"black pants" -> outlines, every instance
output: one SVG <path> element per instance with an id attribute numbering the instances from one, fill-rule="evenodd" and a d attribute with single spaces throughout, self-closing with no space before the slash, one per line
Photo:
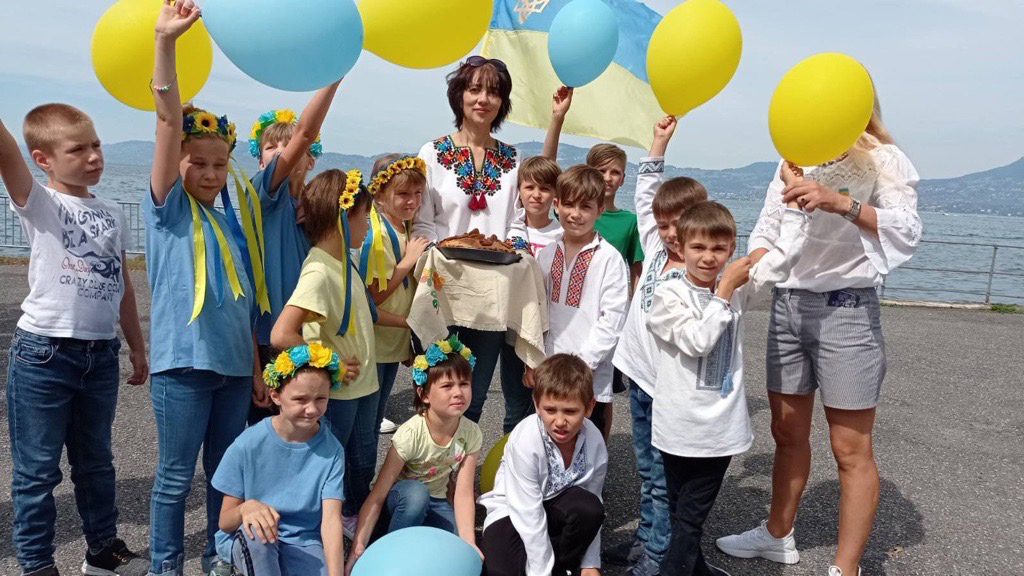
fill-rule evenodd
<path id="1" fill-rule="evenodd" d="M 603 435 L 606 422 L 606 407 L 611 403 L 606 403 L 597 401 L 589 418 L 592 423 L 596 426 L 598 430 Z"/>
<path id="2" fill-rule="evenodd" d="M 732 457 L 692 458 L 676 456 L 662 451 L 671 517 L 672 531 L 668 547 L 660 566 L 661 576 L 702 576 L 714 574 L 708 569 L 701 547 L 704 523 L 714 503 L 723 482 L 725 474 Z"/>
<path id="3" fill-rule="evenodd" d="M 547 515 L 548 533 L 551 539 L 555 560 L 553 574 L 564 576 L 567 570 L 575 575 L 579 573 L 584 555 L 599 532 L 605 517 L 604 507 L 599 498 L 585 489 L 575 486 L 569 488 L 559 495 L 543 504 Z M 510 518 L 506 517 L 489 526 L 483 533 L 482 548 L 485 558 L 485 573 L 489 576 L 524 576 L 527 558 L 523 541 L 513 525 Z"/>

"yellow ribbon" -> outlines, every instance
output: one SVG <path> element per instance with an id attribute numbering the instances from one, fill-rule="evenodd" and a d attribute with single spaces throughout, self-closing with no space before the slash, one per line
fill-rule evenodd
<path id="1" fill-rule="evenodd" d="M 228 170 L 234 181 L 243 230 L 252 267 L 257 300 L 261 313 L 270 313 L 270 306 L 264 266 L 265 250 L 263 231 L 262 211 L 258 196 L 244 170 L 239 165 L 238 169 L 242 174 L 241 179 L 229 162 Z M 253 208 L 250 215 L 250 203 Z"/>
<path id="2" fill-rule="evenodd" d="M 370 250 L 368 270 L 366 272 L 367 276 L 365 280 L 367 288 L 371 285 L 375 277 L 378 283 L 378 290 L 386 292 L 388 279 L 387 266 L 384 237 L 384 232 L 380 214 L 376 209 L 375 205 L 371 204 L 370 217 L 372 240 Z"/>
<path id="3" fill-rule="evenodd" d="M 209 209 L 205 206 L 200 204 L 185 190 L 189 202 L 192 215 L 194 256 L 194 302 L 192 315 L 188 324 L 192 323 L 202 310 L 205 299 L 206 279 L 205 234 L 203 230 L 200 209 L 204 213 L 213 230 L 234 300 L 244 295 L 237 274 L 229 246 L 224 235 Z"/>

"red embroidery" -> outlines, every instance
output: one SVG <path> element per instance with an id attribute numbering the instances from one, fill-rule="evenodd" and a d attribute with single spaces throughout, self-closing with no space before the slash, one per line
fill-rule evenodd
<path id="1" fill-rule="evenodd" d="M 570 278 L 565 304 L 568 306 L 579 308 L 581 300 L 584 282 L 586 277 L 593 254 L 596 249 L 596 247 L 579 254 L 576 259 Z"/>
<path id="2" fill-rule="evenodd" d="M 551 292 L 551 301 L 555 303 L 559 303 L 561 284 L 564 267 L 564 256 L 561 246 L 557 246 L 556 251 L 551 270 L 552 285 Z"/>
<path id="3" fill-rule="evenodd" d="M 469 207 L 473 212 L 487 209 L 486 197 L 494 194 L 500 189 L 500 177 L 516 167 L 516 148 L 496 140 L 496 148 L 486 149 L 480 171 L 476 170 L 471 152 L 468 147 L 456 147 L 450 136 L 446 136 L 434 141 L 437 160 L 442 166 L 453 171 L 456 176 L 457 185 L 470 197 Z"/>

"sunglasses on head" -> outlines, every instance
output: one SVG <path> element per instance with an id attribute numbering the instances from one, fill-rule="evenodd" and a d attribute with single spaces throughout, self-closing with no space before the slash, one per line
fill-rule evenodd
<path id="1" fill-rule="evenodd" d="M 488 64 L 492 65 L 500 72 L 508 72 L 507 67 L 504 62 L 499 59 L 490 59 L 477 55 L 469 57 L 466 61 L 466 65 L 476 68 Z"/>

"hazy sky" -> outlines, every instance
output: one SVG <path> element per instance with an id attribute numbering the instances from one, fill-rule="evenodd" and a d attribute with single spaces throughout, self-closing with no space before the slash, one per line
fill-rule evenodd
<path id="1" fill-rule="evenodd" d="M 1024 155 L 1024 0 L 858 0 L 845 2 L 801 0 L 727 0 L 745 34 L 743 57 L 734 79 L 717 98 L 685 117 L 668 157 L 671 164 L 709 168 L 737 167 L 776 156 L 767 131 L 767 106 L 773 89 L 786 70 L 804 57 L 823 51 L 845 52 L 863 62 L 872 73 L 881 97 L 887 125 L 925 178 L 948 177 L 1004 165 Z M 93 75 L 88 45 L 95 22 L 112 1 L 37 0 L 29 2 L 5 2 L 0 35 L 0 116 L 8 127 L 18 130 L 24 114 L 36 104 L 59 100 L 79 106 L 92 115 L 105 142 L 152 138 L 153 115 L 127 108 L 108 96 Z M 370 155 L 391 151 L 416 151 L 422 143 L 451 131 L 451 114 L 444 95 L 443 74 L 450 69 L 418 71 L 399 68 L 365 52 L 343 84 L 323 130 L 325 150 Z M 195 100 L 198 106 L 229 115 L 243 134 L 262 111 L 283 106 L 301 110 L 310 94 L 280 92 L 260 85 L 239 71 L 217 49 L 210 80 Z M 543 131 L 509 124 L 496 136 L 508 142 L 543 139 Z M 644 0 L 662 14 L 678 3 L 670 0 Z M 594 140 L 566 136 L 562 141 L 583 146 L 593 145 Z M 641 150 L 629 149 L 632 158 L 640 156 Z"/>

